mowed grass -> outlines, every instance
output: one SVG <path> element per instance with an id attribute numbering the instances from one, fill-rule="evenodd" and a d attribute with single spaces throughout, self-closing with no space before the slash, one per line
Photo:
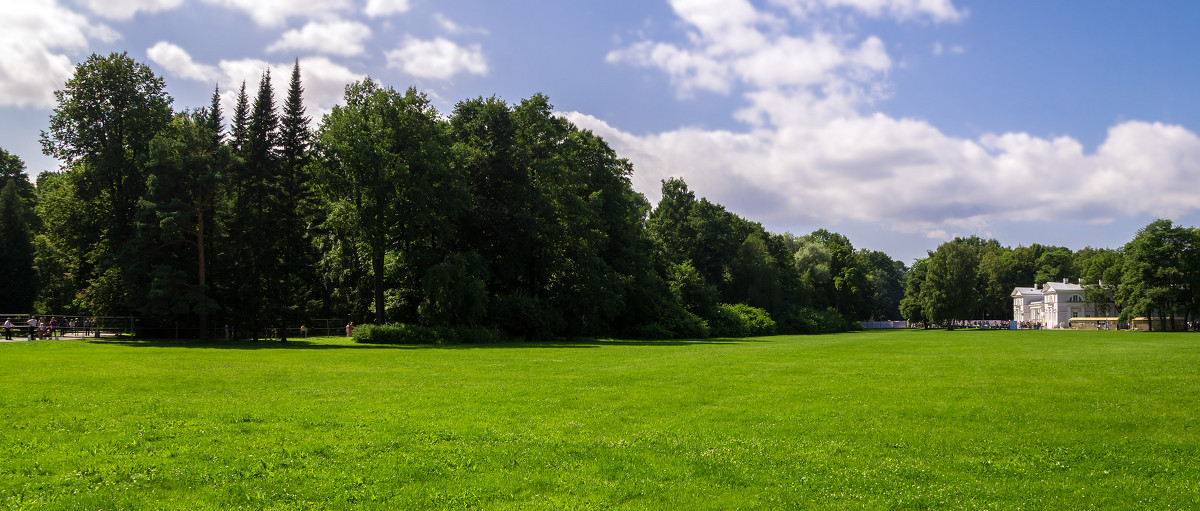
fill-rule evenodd
<path id="1" fill-rule="evenodd" d="M 165 342 L 34 341 L 0 345 L 0 500 L 6 508 L 63 509 L 547 508 L 714 509 L 742 508 L 1183 509 L 1200 507 L 1200 333 L 900 331 L 689 342 L 608 341 L 445 348 L 354 345 L 346 339 L 199 345 Z"/>

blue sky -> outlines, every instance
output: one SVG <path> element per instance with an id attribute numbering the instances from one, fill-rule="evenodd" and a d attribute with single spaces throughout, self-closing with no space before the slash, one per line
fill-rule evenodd
<path id="1" fill-rule="evenodd" d="M 1193 61 L 1200 48 L 1200 3 L 1103 1 L 807 0 L 538 1 L 501 2 L 406 0 L 24 0 L 6 5 L 0 36 L 0 146 L 24 158 L 32 174 L 58 166 L 41 154 L 37 140 L 54 104 L 50 92 L 91 52 L 125 51 L 164 77 L 177 108 L 205 106 L 215 83 L 229 95 L 245 79 L 252 93 L 263 67 L 273 66 L 280 91 L 292 60 L 300 58 L 313 122 L 338 101 L 344 84 L 368 75 L 396 88 L 418 87 L 447 114 L 459 99 L 495 95 L 513 102 L 543 91 L 566 118 L 603 136 L 635 165 L 635 188 L 657 201 L 659 179 L 681 175 L 695 191 L 774 230 L 802 234 L 821 227 L 844 233 L 859 247 L 882 250 L 907 263 L 953 235 L 987 235 L 1007 244 L 1119 247 L 1154 217 L 1166 216 L 1188 225 L 1200 224 L 1200 71 Z"/>

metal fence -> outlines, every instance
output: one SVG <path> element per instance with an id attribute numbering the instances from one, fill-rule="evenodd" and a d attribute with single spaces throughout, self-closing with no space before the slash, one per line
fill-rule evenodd
<path id="1" fill-rule="evenodd" d="M 201 337 L 201 333 L 197 327 L 173 321 L 131 316 L 89 316 L 25 314 L 0 314 L 0 325 L 7 319 L 14 324 L 10 335 L 15 339 L 25 338 L 34 339 L 65 339 L 113 337 L 122 335 L 164 339 L 193 339 Z M 272 339 L 285 335 L 289 338 L 297 338 L 323 336 L 346 336 L 346 320 L 327 318 L 320 318 L 286 326 L 278 325 L 264 326 L 260 332 L 251 332 L 244 328 L 235 331 L 232 325 L 224 325 L 212 320 L 207 332 L 209 339 L 245 339 L 249 338 Z M 28 322 L 31 317 L 39 322 L 31 332 Z M 52 331 L 49 327 L 52 319 L 56 324 Z"/>
<path id="2" fill-rule="evenodd" d="M 864 329 L 886 329 L 909 328 L 908 321 L 904 320 L 898 321 L 861 321 L 860 323 Z"/>

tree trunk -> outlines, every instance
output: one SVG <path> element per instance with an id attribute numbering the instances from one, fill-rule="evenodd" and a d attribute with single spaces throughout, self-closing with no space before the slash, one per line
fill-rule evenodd
<path id="1" fill-rule="evenodd" d="M 382 250 L 375 250 L 372 256 L 372 265 L 374 285 L 375 307 L 375 321 L 377 325 L 381 325 L 385 324 L 385 303 L 383 277 L 384 269 L 384 254 Z"/>
<path id="2" fill-rule="evenodd" d="M 203 289 L 206 284 L 206 268 L 204 218 L 203 210 L 198 212 L 197 238 L 198 260 L 198 283 L 202 288 L 202 294 L 206 294 L 206 290 Z M 199 325 L 199 339 L 208 339 L 208 316 L 205 312 L 198 315 Z"/>

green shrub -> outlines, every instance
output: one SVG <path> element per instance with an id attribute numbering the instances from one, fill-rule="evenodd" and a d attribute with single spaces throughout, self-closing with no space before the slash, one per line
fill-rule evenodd
<path id="1" fill-rule="evenodd" d="M 707 322 L 698 316 L 686 310 L 682 306 L 672 303 L 659 313 L 656 321 L 636 326 L 629 332 L 632 337 L 643 339 L 701 339 L 709 337 L 709 328 Z"/>
<path id="2" fill-rule="evenodd" d="M 495 344 L 509 342 L 512 340 L 500 330 L 487 328 L 480 326 L 470 326 L 460 325 L 460 326 L 444 328 L 438 330 L 448 331 L 442 337 L 443 343 L 464 344 Z"/>
<path id="3" fill-rule="evenodd" d="M 737 312 L 726 304 L 720 304 L 714 310 L 711 316 L 707 319 L 712 336 L 717 337 L 744 337 L 748 336 L 748 325 Z"/>
<path id="4" fill-rule="evenodd" d="M 545 301 L 524 293 L 496 296 L 489 311 L 492 320 L 497 327 L 510 335 L 535 340 L 542 340 L 551 338 L 555 331 L 555 318 L 553 310 Z"/>
<path id="5" fill-rule="evenodd" d="M 381 325 L 363 324 L 355 327 L 353 337 L 355 342 L 369 344 L 436 344 L 439 339 L 438 332 L 432 328 L 406 324 L 391 324 Z"/>
<path id="6" fill-rule="evenodd" d="M 674 337 L 673 333 L 669 329 L 658 322 L 652 322 L 654 323 L 642 324 L 630 329 L 629 336 L 638 339 L 670 339 Z"/>
<path id="7" fill-rule="evenodd" d="M 353 336 L 355 342 L 369 344 L 485 344 L 507 342 L 511 339 L 501 331 L 477 326 L 431 327 L 409 324 L 397 323 L 384 325 L 361 325 L 356 327 Z"/>
<path id="8" fill-rule="evenodd" d="M 858 322 L 849 322 L 835 310 L 831 308 L 820 310 L 804 307 L 799 307 L 793 309 L 782 318 L 780 331 L 790 334 L 816 334 L 845 332 Z"/>
<path id="9" fill-rule="evenodd" d="M 776 323 L 771 317 L 769 313 L 763 309 L 743 304 L 720 304 L 715 310 L 713 315 L 708 321 L 712 335 L 719 337 L 740 337 L 774 335 L 776 331 Z"/>

